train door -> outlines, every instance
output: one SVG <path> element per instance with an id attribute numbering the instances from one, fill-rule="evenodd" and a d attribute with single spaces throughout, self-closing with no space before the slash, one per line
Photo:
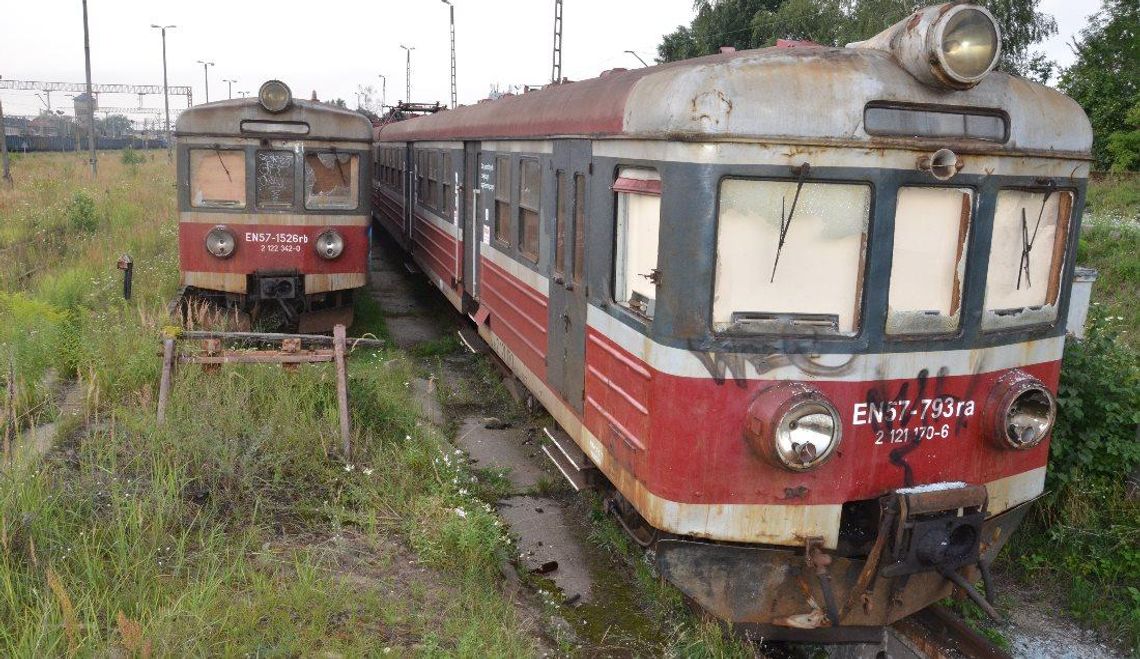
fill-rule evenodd
<path id="1" fill-rule="evenodd" d="M 405 150 L 406 165 L 404 183 L 404 197 L 403 236 L 406 242 L 407 249 L 410 253 L 414 251 L 415 242 L 413 238 L 413 224 L 417 192 L 417 160 L 411 143 L 407 143 Z"/>
<path id="2" fill-rule="evenodd" d="M 590 177 L 591 144 L 584 140 L 560 140 L 554 144 L 555 195 L 552 274 L 549 299 L 548 366 L 548 380 L 570 406 L 581 414 L 583 408 L 587 302 L 586 265 L 588 212 L 586 204 Z"/>
<path id="3" fill-rule="evenodd" d="M 478 142 L 465 142 L 464 147 L 464 173 L 461 218 L 462 223 L 463 249 L 461 278 L 463 289 L 463 311 L 471 314 L 478 299 L 477 286 L 479 252 L 483 231 L 483 213 L 481 201 L 484 184 L 493 184 L 492 171 L 484 171 L 481 162 L 482 156 Z"/>

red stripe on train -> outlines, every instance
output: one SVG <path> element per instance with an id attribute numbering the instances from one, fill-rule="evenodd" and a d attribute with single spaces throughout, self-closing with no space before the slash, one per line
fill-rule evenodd
<path id="1" fill-rule="evenodd" d="M 367 226 L 285 226 L 277 225 L 224 223 L 236 237 L 236 249 L 231 257 L 222 260 L 213 256 L 205 248 L 205 235 L 216 225 L 182 222 L 179 226 L 179 251 L 182 270 L 198 272 L 243 273 L 278 270 L 299 272 L 306 274 L 335 274 L 364 272 L 368 266 L 369 244 L 369 231 Z M 315 242 L 320 233 L 334 227 L 344 239 L 345 245 L 342 255 L 330 261 L 320 257 L 315 250 Z"/>

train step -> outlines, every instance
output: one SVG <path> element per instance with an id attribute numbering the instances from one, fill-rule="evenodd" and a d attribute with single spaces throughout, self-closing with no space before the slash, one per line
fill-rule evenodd
<path id="1" fill-rule="evenodd" d="M 568 481 L 575 491 L 580 491 L 589 487 L 587 472 L 595 467 L 567 434 L 557 429 L 542 428 L 544 433 L 551 443 L 541 447 L 544 453 Z"/>

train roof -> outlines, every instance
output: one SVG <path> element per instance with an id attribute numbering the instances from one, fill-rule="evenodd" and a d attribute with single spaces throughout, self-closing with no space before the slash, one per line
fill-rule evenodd
<path id="1" fill-rule="evenodd" d="M 973 89 L 958 91 L 930 86 L 917 81 L 887 51 L 858 47 L 795 46 L 724 53 L 633 70 L 614 70 L 594 79 L 551 85 L 542 89 L 383 126 L 376 137 L 381 141 L 481 139 L 534 139 L 572 136 L 696 140 L 725 139 L 774 140 L 787 143 L 905 145 L 914 139 L 873 136 L 864 131 L 864 111 L 868 103 L 879 102 L 995 110 L 1009 117 L 1009 139 L 1002 145 L 978 142 L 989 149 L 1088 158 L 1093 140 L 1090 123 L 1078 103 L 1052 88 L 996 71 L 989 74 Z"/>
<path id="2" fill-rule="evenodd" d="M 288 108 L 278 113 L 267 112 L 256 97 L 213 102 L 193 107 L 181 113 L 176 123 L 175 136 L 264 137 L 286 136 L 295 139 L 371 142 L 373 136 L 371 123 L 368 118 L 358 113 L 325 103 L 294 98 Z M 256 133 L 242 132 L 242 121 L 263 122 L 271 128 L 271 124 L 308 124 L 308 134 L 302 135 L 285 133 L 277 134 L 260 131 Z"/>

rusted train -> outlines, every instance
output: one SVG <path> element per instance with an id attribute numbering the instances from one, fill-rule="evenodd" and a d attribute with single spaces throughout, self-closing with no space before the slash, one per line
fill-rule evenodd
<path id="1" fill-rule="evenodd" d="M 257 325 L 306 331 L 330 331 L 336 323 L 352 324 L 352 292 L 366 283 L 370 245 L 371 122 L 360 114 L 318 102 L 295 99 L 286 84 L 275 80 L 263 83 L 257 98 L 221 101 L 191 108 L 180 115 L 176 126 L 181 300 L 205 300 L 236 317 L 238 326 Z"/>
<path id="2" fill-rule="evenodd" d="M 1043 488 L 1080 222 L 1089 168 L 1092 129 L 1079 105 L 1053 89 L 994 70 L 1002 39 L 992 15 L 977 6 L 953 3 L 923 9 L 869 41 L 839 49 L 794 43 L 607 74 L 384 126 L 375 143 L 374 214 L 565 430 L 548 452 L 573 483 L 596 467 L 625 526 L 654 553 L 660 572 L 703 609 L 770 638 L 826 641 L 878 639 L 882 627 L 947 595 L 956 582 L 987 607 L 975 585 Z"/>

